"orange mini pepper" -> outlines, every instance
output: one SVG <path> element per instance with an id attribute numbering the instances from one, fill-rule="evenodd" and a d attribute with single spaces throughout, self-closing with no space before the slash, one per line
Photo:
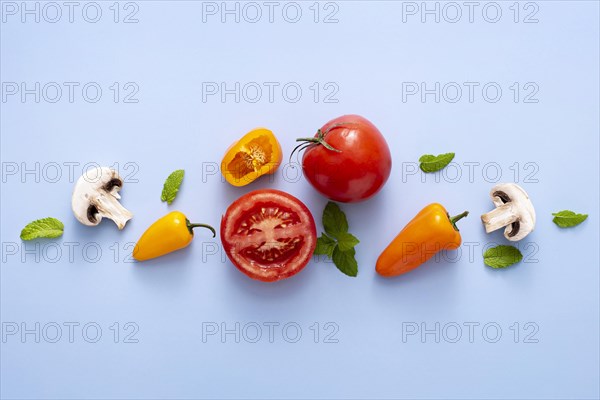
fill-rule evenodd
<path id="1" fill-rule="evenodd" d="M 272 174 L 276 171 L 280 164 L 282 159 L 282 150 L 278 141 L 273 132 L 265 128 L 258 128 L 249 132 L 240 139 L 231 145 L 224 156 L 221 165 L 221 172 L 224 178 L 231 184 L 235 186 L 244 186 L 252 182 L 261 176 L 267 174 Z"/>
<path id="2" fill-rule="evenodd" d="M 461 243 L 461 236 L 456 225 L 457 221 L 468 215 L 467 211 L 452 218 L 441 204 L 432 203 L 421 210 L 404 228 L 393 240 L 380 255 L 376 264 L 376 271 L 381 275 L 387 277 L 397 276 L 413 270 L 428 260 L 439 251 L 445 249 L 449 250 L 458 248 Z"/>
<path id="3" fill-rule="evenodd" d="M 215 234 L 215 229 L 210 226 L 205 224 L 194 224 L 189 221 L 184 214 L 178 211 L 174 211 L 169 213 L 155 222 L 146 230 L 138 241 L 133 252 L 133 257 L 138 261 L 143 261 L 161 256 L 186 247 L 190 244 L 193 238 L 193 228 L 198 227 L 203 227 L 211 230 L 214 238 Z"/>

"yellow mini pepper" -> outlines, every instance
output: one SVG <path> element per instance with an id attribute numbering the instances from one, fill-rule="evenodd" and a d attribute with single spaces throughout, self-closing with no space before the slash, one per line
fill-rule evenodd
<path id="1" fill-rule="evenodd" d="M 216 234 L 215 230 L 210 225 L 190 223 L 184 214 L 178 211 L 174 211 L 169 213 L 155 222 L 146 230 L 138 241 L 133 252 L 133 257 L 138 261 L 143 261 L 161 256 L 183 248 L 189 245 L 193 238 L 193 228 L 198 227 L 202 227 L 212 230 L 213 238 Z"/>
<path id="2" fill-rule="evenodd" d="M 467 211 L 452 218 L 441 204 L 432 203 L 421 210 L 404 228 L 393 240 L 382 253 L 377 260 L 376 271 L 383 276 L 388 277 L 396 276 L 411 271 L 425 262 L 442 249 L 457 249 L 461 243 L 461 236 L 456 225 L 457 221 L 468 215 Z"/>

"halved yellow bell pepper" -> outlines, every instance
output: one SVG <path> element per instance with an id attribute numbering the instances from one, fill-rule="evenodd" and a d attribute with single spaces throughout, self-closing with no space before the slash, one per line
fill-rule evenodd
<path id="1" fill-rule="evenodd" d="M 232 144 L 226 152 L 221 164 L 221 172 L 224 178 L 231 184 L 235 186 L 244 186 L 252 182 L 262 175 L 274 173 L 280 165 L 282 158 L 282 150 L 280 145 L 273 132 L 265 128 L 257 128 L 244 135 L 241 139 Z"/>

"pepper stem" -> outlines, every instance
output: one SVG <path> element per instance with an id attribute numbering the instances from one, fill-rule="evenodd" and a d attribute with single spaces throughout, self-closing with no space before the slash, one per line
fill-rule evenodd
<path id="1" fill-rule="evenodd" d="M 449 219 L 455 230 L 459 231 L 458 227 L 456 226 L 456 222 L 457 222 L 461 219 L 467 216 L 469 213 L 470 212 L 466 211 L 465 212 L 449 218 Z"/>
<path id="2" fill-rule="evenodd" d="M 216 232 L 214 228 L 211 226 L 206 224 L 198 223 L 190 223 L 190 221 L 186 219 L 186 224 L 189 231 L 192 235 L 194 234 L 193 229 L 197 227 L 201 227 L 209 229 L 213 233 L 213 237 L 217 236 L 216 235 Z"/>

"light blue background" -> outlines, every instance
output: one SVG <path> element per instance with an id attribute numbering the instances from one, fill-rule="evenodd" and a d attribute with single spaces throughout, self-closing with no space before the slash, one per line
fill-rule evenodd
<path id="1" fill-rule="evenodd" d="M 300 3 L 304 15 L 297 24 L 287 23 L 276 8 L 275 22 L 221 22 L 216 15 L 202 23 L 202 2 L 138 2 L 137 24 L 112 23 L 111 2 L 101 3 L 104 15 L 98 24 L 87 23 L 76 10 L 74 23 L 20 22 L 16 15 L 1 24 L 1 82 L 98 82 L 104 90 L 99 103 L 87 103 L 78 94 L 73 103 L 21 102 L 14 96 L 1 104 L 1 157 L 4 166 L 78 162 L 77 176 L 87 161 L 106 165 L 136 163 L 138 183 L 125 183 L 122 203 L 136 215 L 122 233 L 108 220 L 93 230 L 77 223 L 70 210 L 71 183 L 65 166 L 58 182 L 11 174 L 2 184 L 1 207 L 3 258 L 1 273 L 1 322 L 80 323 L 73 343 L 68 342 L 66 327 L 58 344 L 10 335 L 1 346 L 1 393 L 2 398 L 599 398 L 599 372 L 599 189 L 598 2 L 538 1 L 537 23 L 513 23 L 512 2 L 500 3 L 503 13 L 499 23 L 487 23 L 477 8 L 474 22 L 420 22 L 418 14 L 402 21 L 402 2 L 338 2 L 337 23 L 313 23 L 312 2 Z M 340 274 L 330 262 L 313 262 L 295 278 L 270 285 L 252 281 L 208 251 L 217 243 L 200 230 L 189 249 L 143 264 L 124 263 L 126 242 L 135 242 L 149 224 L 170 210 L 179 209 L 193 219 L 219 226 L 221 214 L 234 199 L 253 189 L 272 187 L 287 191 L 305 201 L 318 222 L 326 201 L 304 179 L 289 183 L 281 173 L 243 188 L 233 188 L 212 174 L 203 181 L 202 170 L 218 163 L 227 145 L 254 127 L 265 126 L 276 132 L 287 157 L 296 137 L 312 135 L 325 121 L 346 113 L 359 113 L 373 121 L 387 138 L 394 160 L 392 175 L 382 192 L 369 202 L 343 206 L 354 234 L 362 240 L 357 249 L 359 275 L 355 280 Z M 424 205 L 435 201 L 443 203 L 451 213 L 472 212 L 460 225 L 463 241 L 473 243 L 473 259 L 464 245 L 458 261 L 434 260 L 408 275 L 386 281 L 375 274 L 374 263 L 381 250 Z M 494 162 L 501 166 L 502 181 L 517 181 L 530 193 L 538 215 L 536 230 L 520 244 L 527 260 L 506 270 L 492 270 L 482 263 L 482 249 L 487 242 L 506 243 L 500 231 L 486 236 L 478 217 L 492 208 L 488 196 L 495 170 L 483 176 L 482 166 Z M 473 103 L 411 99 L 402 102 L 402 82 L 496 82 L 504 89 L 500 102 L 486 103 L 479 90 Z M 278 93 L 273 102 L 220 101 L 216 95 L 202 102 L 202 82 L 297 82 L 304 91 L 299 102 L 289 103 Z M 56 241 L 64 253 L 54 264 L 52 250 L 38 263 L 25 252 L 18 233 L 30 220 L 53 215 L 65 222 L 65 235 Z M 258 344 L 213 336 L 202 342 L 202 322 L 236 324 L 279 322 L 273 344 L 268 341 L 266 327 Z M 462 175 L 453 183 L 456 166 L 445 175 L 403 176 L 403 168 L 412 168 L 421 154 L 454 151 Z M 414 335 L 402 340 L 403 322 L 464 326 L 459 342 Z M 182 189 L 171 208 L 158 200 L 165 176 L 178 167 L 187 170 Z M 575 229 L 561 230 L 552 223 L 551 213 L 564 209 L 590 213 L 588 220 Z M 109 86 L 114 82 L 138 84 L 137 104 L 113 103 Z M 113 343 L 112 323 L 134 322 L 139 326 L 138 343 Z M 338 84 L 337 103 L 314 102 L 309 88 L 314 82 Z M 514 102 L 509 88 L 514 82 L 538 84 L 537 103 Z M 92 321 L 104 329 L 100 342 L 86 343 L 79 329 Z M 287 343 L 280 328 L 290 321 L 300 325 L 303 337 L 296 343 Z M 85 262 L 80 249 L 87 243 L 97 243 L 103 252 L 98 263 Z M 503 328 L 499 342 L 488 343 L 480 330 L 488 322 Z M 338 343 L 323 343 L 324 323 L 336 323 Z M 525 323 L 537 325 L 536 343 L 524 343 Z M 525 163 L 534 163 L 537 182 L 526 182 Z M 471 344 L 464 322 L 480 323 Z M 78 242 L 73 263 L 68 260 L 66 242 Z M 312 324 L 321 323 L 320 343 L 314 343 Z M 5 254 L 11 242 L 19 248 L 17 255 Z M 510 326 L 521 324 L 517 344 Z M 480 163 L 469 180 L 467 164 Z M 114 262 L 113 243 L 117 242 L 119 262 Z"/>

